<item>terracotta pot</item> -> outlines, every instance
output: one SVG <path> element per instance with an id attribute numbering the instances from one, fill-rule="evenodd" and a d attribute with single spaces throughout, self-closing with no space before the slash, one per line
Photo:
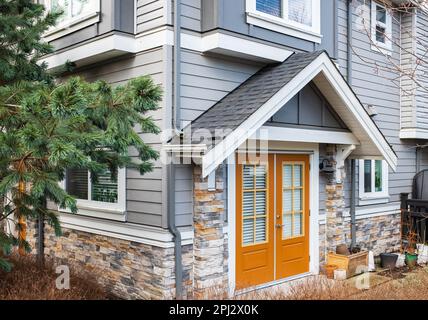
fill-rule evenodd
<path id="1" fill-rule="evenodd" d="M 338 266 L 336 265 L 327 265 L 325 266 L 326 274 L 327 278 L 330 279 L 334 279 L 334 271 L 338 269 Z"/>
<path id="2" fill-rule="evenodd" d="M 350 255 L 350 252 L 347 246 L 343 244 L 342 245 L 338 245 L 336 248 L 336 254 L 342 255 L 346 255 L 346 256 Z"/>

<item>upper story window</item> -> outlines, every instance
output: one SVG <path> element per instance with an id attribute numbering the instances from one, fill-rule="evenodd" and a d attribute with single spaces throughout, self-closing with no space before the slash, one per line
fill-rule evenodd
<path id="1" fill-rule="evenodd" d="M 247 22 L 264 28 L 290 35 L 296 37 L 315 42 L 321 42 L 320 27 L 320 0 L 247 0 Z"/>
<path id="2" fill-rule="evenodd" d="M 360 160 L 359 165 L 359 188 L 360 200 L 365 201 L 369 201 L 379 199 L 385 199 L 389 197 L 388 186 L 388 166 L 386 161 L 378 160 Z"/>
<path id="3" fill-rule="evenodd" d="M 385 49 L 390 50 L 392 47 L 392 43 L 391 39 L 392 33 L 392 18 L 390 13 L 387 8 L 383 5 L 373 0 L 372 0 L 371 7 L 371 37 L 374 44 L 372 49 Z"/>
<path id="4" fill-rule="evenodd" d="M 75 31 L 97 22 L 99 21 L 100 4 L 100 0 L 45 0 L 45 5 L 48 11 L 57 11 L 61 10 L 63 14 L 59 19 L 56 26 L 51 29 L 46 33 L 45 38 L 49 41 L 53 39 Z"/>

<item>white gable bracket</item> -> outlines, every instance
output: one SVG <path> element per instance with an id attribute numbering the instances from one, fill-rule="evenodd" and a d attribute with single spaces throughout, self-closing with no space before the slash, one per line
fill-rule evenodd
<path id="1" fill-rule="evenodd" d="M 352 144 L 353 145 L 337 145 L 336 158 L 336 181 L 337 183 L 341 183 L 342 181 L 341 168 L 342 170 L 345 166 L 345 161 L 356 148 L 356 146 Z"/>

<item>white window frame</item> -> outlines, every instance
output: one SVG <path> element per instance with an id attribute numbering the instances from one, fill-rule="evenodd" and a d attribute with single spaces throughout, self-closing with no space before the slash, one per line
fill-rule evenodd
<path id="1" fill-rule="evenodd" d="M 101 0 L 91 0 L 94 1 L 94 8 L 91 12 L 68 19 L 66 19 L 55 26 L 50 28 L 44 35 L 45 41 L 51 41 L 91 25 L 99 22 L 100 20 Z M 45 0 L 45 6 L 47 10 L 50 10 L 52 2 L 52 0 Z"/>
<path id="2" fill-rule="evenodd" d="M 78 210 L 77 214 L 93 217 L 121 221 L 126 221 L 126 168 L 119 168 L 117 181 L 118 187 L 118 200 L 116 203 L 102 202 L 91 200 L 77 199 L 77 206 Z M 88 199 L 92 198 L 91 197 L 91 181 L 90 174 L 88 174 Z M 61 212 L 71 213 L 69 208 L 57 208 Z M 62 187 L 65 191 L 66 185 L 66 181 L 65 179 L 60 183 Z"/>
<path id="3" fill-rule="evenodd" d="M 246 0 L 246 9 L 247 23 L 295 37 L 317 43 L 321 43 L 322 36 L 321 33 L 321 9 L 320 0 L 312 0 L 312 26 L 308 26 L 288 19 L 288 0 L 282 0 L 282 17 L 278 17 L 262 12 L 256 10 L 256 0 Z"/>
<path id="4" fill-rule="evenodd" d="M 380 159 L 359 159 L 359 193 L 360 205 L 369 204 L 381 203 L 389 201 L 389 191 L 388 187 L 389 173 L 389 167 L 386 161 L 382 160 L 382 191 L 377 192 L 372 190 L 375 190 L 375 161 Z M 364 192 L 364 161 L 368 161 L 366 160 L 371 160 L 372 183 L 371 188 L 372 192 Z"/>
<path id="5" fill-rule="evenodd" d="M 387 8 L 379 2 L 372 0 L 371 3 L 371 28 L 372 50 L 379 51 L 383 53 L 389 53 L 392 49 L 392 18 L 391 14 Z M 385 43 L 377 41 L 376 36 L 376 28 L 378 25 L 385 28 Z M 386 23 L 383 23 L 377 20 L 377 7 L 380 7 L 384 9 L 386 13 Z"/>

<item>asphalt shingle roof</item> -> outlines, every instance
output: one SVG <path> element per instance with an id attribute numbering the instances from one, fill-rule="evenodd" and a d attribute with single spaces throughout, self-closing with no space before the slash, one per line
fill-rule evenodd
<path id="1" fill-rule="evenodd" d="M 192 133 L 198 130 L 209 130 L 214 137 L 215 130 L 234 130 L 240 126 L 243 122 L 262 106 L 283 87 L 289 82 L 324 51 L 318 51 L 307 53 L 295 53 L 282 63 L 267 65 L 251 77 L 213 106 L 197 118 L 191 124 Z M 198 141 L 191 141 L 197 144 Z"/>

